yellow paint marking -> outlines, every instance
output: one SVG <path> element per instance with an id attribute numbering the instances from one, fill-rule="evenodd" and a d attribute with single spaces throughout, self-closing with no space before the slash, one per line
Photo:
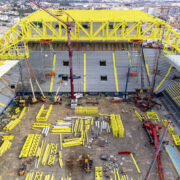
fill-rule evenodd
<path id="1" fill-rule="evenodd" d="M 6 107 L 6 105 L 0 102 L 0 106 L 5 107 Z"/>
<path id="2" fill-rule="evenodd" d="M 56 54 L 54 54 L 53 67 L 52 73 L 53 72 L 55 72 L 55 68 L 56 58 Z M 54 77 L 53 76 L 51 77 L 50 90 L 48 91 L 52 92 L 53 84 Z"/>
<path id="3" fill-rule="evenodd" d="M 119 88 L 117 76 L 116 64 L 115 57 L 115 53 L 111 54 L 113 55 L 113 59 L 114 71 L 115 83 L 116 87 L 116 91 L 119 92 Z"/>
<path id="4" fill-rule="evenodd" d="M 172 68 L 172 65 L 170 65 L 169 69 L 165 76 L 156 88 L 155 91 L 155 92 L 159 89 L 166 79 L 170 73 Z"/>

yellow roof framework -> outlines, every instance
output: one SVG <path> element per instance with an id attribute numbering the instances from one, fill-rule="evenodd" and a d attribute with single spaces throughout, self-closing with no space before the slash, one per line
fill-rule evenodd
<path id="1" fill-rule="evenodd" d="M 160 40 L 165 44 L 164 49 L 164 53 L 173 54 L 180 53 L 180 36 L 169 24 L 164 21 L 146 13 L 142 11 L 136 10 L 71 10 L 67 10 L 66 12 L 58 10 L 50 9 L 50 11 L 57 16 L 62 20 L 66 22 L 70 22 L 74 21 L 70 18 L 66 18 L 68 13 L 75 21 L 71 32 L 71 41 L 74 42 L 126 42 L 130 42 L 134 40 L 138 40 L 142 41 L 147 40 Z M 67 42 L 67 30 L 66 26 L 50 15 L 42 10 L 39 10 L 22 19 L 4 34 L 0 39 L 0 59 L 23 59 L 29 57 L 28 42 L 31 41 L 38 42 L 42 40 L 47 40 L 59 42 Z M 171 47 L 171 51 L 169 51 L 168 47 Z"/>

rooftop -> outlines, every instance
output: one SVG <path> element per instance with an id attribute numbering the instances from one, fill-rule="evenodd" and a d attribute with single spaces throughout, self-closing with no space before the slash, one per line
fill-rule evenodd
<path id="1" fill-rule="evenodd" d="M 111 21 L 115 22 L 116 21 L 121 21 L 136 22 L 140 21 L 145 22 L 152 22 L 156 21 L 163 22 L 162 20 L 155 17 L 142 11 L 136 10 L 67 10 L 66 13 L 68 13 L 75 21 L 82 22 L 92 21 L 94 22 Z M 24 19 L 24 20 L 35 21 L 40 21 L 47 18 L 51 21 L 54 21 L 54 18 L 42 10 L 38 10 L 29 16 L 25 18 Z M 57 17 L 58 15 L 60 19 L 64 21 L 67 21 L 67 17 L 64 12 L 58 10 L 50 9 L 49 11 L 56 15 Z M 70 18 L 69 21 L 72 21 Z"/>

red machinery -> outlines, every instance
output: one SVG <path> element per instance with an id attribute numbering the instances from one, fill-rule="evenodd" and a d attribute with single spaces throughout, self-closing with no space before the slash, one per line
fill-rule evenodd
<path id="1" fill-rule="evenodd" d="M 138 107 L 144 112 L 150 109 L 155 105 L 159 105 L 161 108 L 161 104 L 160 104 L 155 101 L 153 101 L 151 97 L 148 97 L 152 95 L 150 93 L 150 95 L 148 94 L 144 97 L 143 98 L 141 92 L 140 95 L 138 94 L 134 97 L 135 105 Z"/>
<path id="2" fill-rule="evenodd" d="M 162 126 L 158 124 L 153 123 L 148 119 L 144 119 L 143 122 L 143 126 L 145 129 L 148 136 L 150 140 L 150 143 L 155 145 L 155 149 L 156 151 L 158 150 L 159 142 L 159 130 L 162 129 Z M 162 165 L 160 153 L 160 151 L 157 156 L 157 162 L 158 166 L 159 178 L 160 180 L 164 180 L 163 166 Z"/>
<path id="3" fill-rule="evenodd" d="M 70 72 L 71 88 L 71 97 L 73 101 L 75 99 L 74 92 L 73 76 L 72 61 L 72 55 L 71 42 L 70 35 L 72 28 L 71 24 L 67 23 L 69 22 L 64 22 L 64 21 L 60 19 L 55 15 L 46 9 L 41 6 L 40 3 L 36 2 L 36 0 L 28 0 L 38 7 L 50 15 L 56 19 L 60 22 L 64 24 L 67 28 L 68 40 L 68 48 L 69 52 L 70 66 Z M 67 16 L 74 20 L 69 14 L 65 13 Z M 68 18 L 67 19 L 68 21 Z"/>

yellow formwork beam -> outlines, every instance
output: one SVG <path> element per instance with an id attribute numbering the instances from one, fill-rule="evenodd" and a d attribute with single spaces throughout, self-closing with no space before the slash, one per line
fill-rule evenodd
<path id="1" fill-rule="evenodd" d="M 50 180 L 51 175 L 49 174 L 45 176 L 44 179 L 45 180 Z"/>
<path id="2" fill-rule="evenodd" d="M 12 120 L 2 129 L 5 130 L 9 131 L 12 130 L 20 121 L 20 119 L 14 119 L 16 120 Z"/>
<path id="3" fill-rule="evenodd" d="M 21 120 L 24 115 L 25 111 L 26 111 L 27 107 L 24 107 L 22 110 L 18 119 L 20 119 Z"/>
<path id="4" fill-rule="evenodd" d="M 59 153 L 59 165 L 62 169 L 63 165 L 62 156 L 62 152 L 60 150 Z"/>
<path id="5" fill-rule="evenodd" d="M 50 127 L 51 124 L 47 123 L 33 123 L 32 128 L 41 128 Z"/>
<path id="6" fill-rule="evenodd" d="M 79 120 L 75 120 L 74 131 L 74 135 L 75 137 L 78 130 L 78 128 Z"/>
<path id="7" fill-rule="evenodd" d="M 42 142 L 40 149 L 40 151 L 37 164 L 37 169 L 39 166 L 40 161 L 41 163 L 41 158 L 42 158 L 45 145 L 46 141 L 45 138 Z"/>
<path id="8" fill-rule="evenodd" d="M 15 112 L 16 114 L 20 112 L 20 107 L 17 107 L 15 110 Z"/>
<path id="9" fill-rule="evenodd" d="M 36 151 L 38 147 L 41 136 L 40 134 L 38 134 L 34 135 L 33 143 L 32 141 L 31 147 L 28 154 L 29 157 L 34 156 L 36 155 Z"/>
<path id="10" fill-rule="evenodd" d="M 117 180 L 121 180 L 120 179 L 119 173 L 117 168 L 115 169 L 116 171 Z"/>
<path id="11" fill-rule="evenodd" d="M 173 139 L 176 146 L 180 146 L 180 139 L 179 135 L 173 134 L 172 135 Z"/>
<path id="12" fill-rule="evenodd" d="M 36 117 L 36 121 L 47 121 L 50 114 L 52 110 L 52 106 L 51 104 L 48 110 L 45 110 L 44 108 L 44 104 L 43 104 L 37 116 Z"/>
<path id="13" fill-rule="evenodd" d="M 102 167 L 95 167 L 95 180 L 102 180 L 102 175 L 103 177 L 102 171 Z"/>
<path id="14" fill-rule="evenodd" d="M 50 180 L 55 180 L 54 174 L 53 173 Z"/>
<path id="15" fill-rule="evenodd" d="M 117 180 L 116 169 L 115 168 L 113 169 L 114 175 L 114 180 Z"/>
<path id="16" fill-rule="evenodd" d="M 0 140 L 4 141 L 7 140 L 11 141 L 15 138 L 14 137 L 13 135 L 8 135 L 10 136 L 2 136 L 4 137 Z"/>
<path id="17" fill-rule="evenodd" d="M 146 112 L 148 118 L 155 121 L 156 124 L 158 120 L 159 123 L 160 121 L 158 114 L 155 112 Z"/>
<path id="18" fill-rule="evenodd" d="M 54 165 L 55 160 L 56 156 L 57 155 L 49 155 L 48 165 L 50 166 Z"/>
<path id="19" fill-rule="evenodd" d="M 10 148 L 12 143 L 8 140 L 4 140 L 1 146 L 0 147 L 0 157 Z"/>
<path id="20" fill-rule="evenodd" d="M 55 133 L 71 133 L 72 131 L 72 129 L 70 128 L 52 128 L 52 131 L 50 132 Z"/>
<path id="21" fill-rule="evenodd" d="M 42 164 L 44 167 L 46 163 L 49 155 L 50 149 L 50 144 L 47 144 L 44 154 L 42 160 Z"/>
<path id="22" fill-rule="evenodd" d="M 24 107 L 21 112 L 18 118 L 14 120 L 12 120 L 2 129 L 5 130 L 10 131 L 11 130 L 19 123 L 24 115 L 25 112 L 27 107 Z"/>
<path id="23" fill-rule="evenodd" d="M 20 158 L 25 157 L 27 157 L 32 143 L 35 135 L 33 134 L 29 134 L 28 137 L 27 137 L 23 147 L 21 151 L 19 156 Z"/>
<path id="24" fill-rule="evenodd" d="M 124 127 L 122 122 L 121 117 L 120 115 L 116 115 L 116 119 L 118 128 L 119 133 L 118 131 L 119 137 L 123 138 L 124 136 Z"/>
<path id="25" fill-rule="evenodd" d="M 60 143 L 60 148 L 62 151 L 62 134 L 59 135 Z"/>
<path id="26" fill-rule="evenodd" d="M 57 149 L 58 145 L 58 144 L 51 143 L 51 146 L 50 149 L 51 147 L 50 154 L 56 154 Z"/>
<path id="27" fill-rule="evenodd" d="M 170 135 L 171 133 L 172 135 L 175 134 L 174 127 L 173 129 L 172 125 L 169 125 L 168 131 Z M 165 128 L 168 122 L 167 120 L 162 120 L 163 126 L 164 124 Z"/>
<path id="28" fill-rule="evenodd" d="M 111 114 L 110 119 L 110 126 L 112 130 L 113 136 L 119 136 L 121 138 L 125 137 L 124 136 L 124 128 L 120 115 L 117 115 Z"/>
<path id="29" fill-rule="evenodd" d="M 89 107 L 91 106 L 86 107 L 78 106 L 79 107 L 75 107 L 75 115 L 97 115 L 98 113 L 98 107 Z"/>
<path id="30" fill-rule="evenodd" d="M 75 141 L 66 142 L 61 145 L 64 147 L 68 147 L 82 145 L 83 143 L 83 141 L 81 140 L 73 140 Z"/>
<path id="31" fill-rule="evenodd" d="M 142 117 L 136 110 L 134 111 L 139 120 L 142 121 Z"/>
<path id="32" fill-rule="evenodd" d="M 37 171 L 35 175 L 34 180 L 42 180 L 42 175 L 43 177 L 44 172 L 41 172 Z"/>
<path id="33" fill-rule="evenodd" d="M 141 172 L 138 165 L 137 164 L 137 163 L 132 153 L 130 153 L 132 159 L 134 164 L 135 165 L 138 172 L 138 173 L 142 173 Z"/>
<path id="34" fill-rule="evenodd" d="M 25 180 L 33 180 L 34 172 L 35 171 L 28 173 L 27 174 Z"/>

